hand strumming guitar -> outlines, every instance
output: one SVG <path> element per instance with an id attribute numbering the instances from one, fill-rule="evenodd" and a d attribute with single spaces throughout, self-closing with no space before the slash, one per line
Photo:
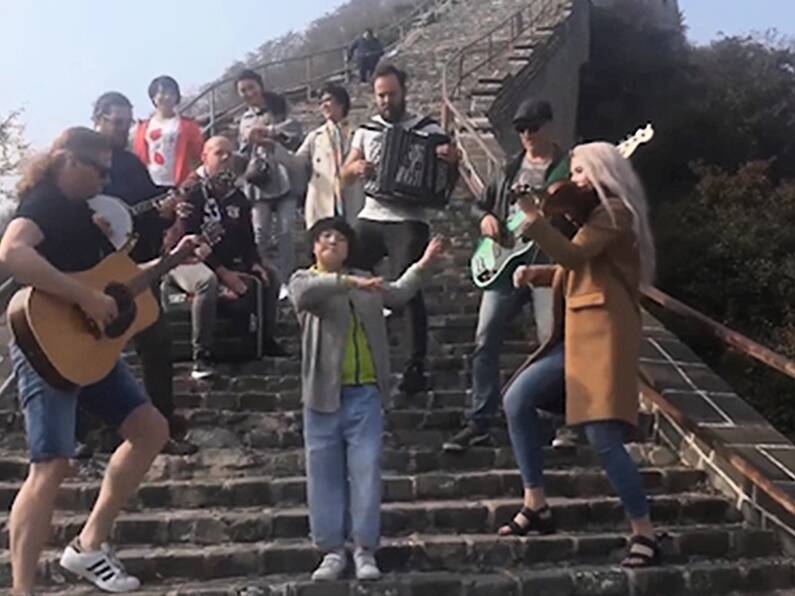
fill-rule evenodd
<path id="1" fill-rule="evenodd" d="M 89 287 L 85 286 L 78 300 L 78 306 L 100 329 L 104 329 L 108 325 L 114 321 L 118 315 L 118 308 L 115 300 L 103 292 Z"/>
<path id="2" fill-rule="evenodd" d="M 480 221 L 480 231 L 482 236 L 485 237 L 490 238 L 496 241 L 499 240 L 500 234 L 500 225 L 498 219 L 493 214 L 486 214 Z"/>

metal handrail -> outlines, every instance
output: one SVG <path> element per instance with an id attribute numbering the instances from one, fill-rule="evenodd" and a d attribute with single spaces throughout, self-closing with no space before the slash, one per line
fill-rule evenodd
<path id="1" fill-rule="evenodd" d="M 470 119 L 454 103 L 454 96 L 460 91 L 463 80 L 492 61 L 498 54 L 493 52 L 493 35 L 526 11 L 529 7 L 524 7 L 475 40 L 460 48 L 444 65 L 442 76 L 442 104 L 443 122 L 446 129 L 450 130 L 452 124 L 456 124 L 464 129 L 483 152 L 486 158 L 486 174 L 489 179 L 496 173 L 496 168 L 502 167 L 502 162 L 487 145 Z M 702 313 L 652 286 L 642 286 L 641 291 L 642 296 L 672 313 L 692 319 L 704 325 L 712 334 L 726 345 L 795 380 L 795 362 L 776 352 L 721 324 Z M 484 181 L 474 167 L 471 157 L 465 147 L 461 145 L 463 167 L 462 176 L 472 192 L 478 196 L 484 187 Z M 487 57 L 475 67 L 464 69 L 465 56 L 483 44 L 484 40 L 488 41 L 489 52 Z M 451 85 L 451 69 L 458 66 L 456 81 Z M 533 20 L 528 20 L 525 30 L 534 25 Z M 517 37 L 522 33 L 512 29 L 511 35 Z M 551 6 L 548 1 L 543 6 Z M 544 14 L 544 8 L 538 14 Z"/>
<path id="2" fill-rule="evenodd" d="M 727 345 L 795 380 L 795 362 L 754 341 L 740 333 L 731 329 L 656 288 L 651 286 L 645 286 L 641 288 L 641 293 L 644 297 L 668 311 L 694 320 L 706 327 L 713 335 Z"/>
<path id="3" fill-rule="evenodd" d="M 454 100 L 460 91 L 464 80 L 502 55 L 523 33 L 536 24 L 537 19 L 551 6 L 552 0 L 546 0 L 540 5 L 536 2 L 530 2 L 472 41 L 461 47 L 445 62 L 442 72 L 442 125 L 447 130 L 452 130 L 454 123 L 463 128 L 486 157 L 486 177 L 492 178 L 502 166 L 502 159 L 497 156 L 485 142 L 470 119 L 455 105 Z M 462 176 L 470 191 L 477 197 L 486 185 L 476 169 L 471 155 L 463 144 L 459 144 L 461 151 L 463 168 Z M 466 60 L 468 55 L 481 52 L 484 45 L 488 48 L 486 58 L 479 61 L 474 67 L 465 68 Z M 495 43 L 496 35 L 508 28 L 508 37 Z M 451 74 L 456 67 L 457 72 L 454 82 Z"/>
<path id="4" fill-rule="evenodd" d="M 251 69 L 265 73 L 269 69 L 283 66 L 298 62 L 304 62 L 306 66 L 306 79 L 292 85 L 293 89 L 298 88 L 305 89 L 308 100 L 316 83 L 341 74 L 347 77 L 350 72 L 348 61 L 348 50 L 353 39 L 347 44 L 299 56 L 293 56 L 273 61 L 264 62 L 252 65 Z M 219 88 L 230 83 L 235 79 L 234 74 L 213 82 L 198 94 L 180 107 L 180 112 L 186 113 L 200 102 L 205 99 L 209 102 L 208 113 L 198 116 L 197 120 L 207 123 L 205 127 L 212 134 L 218 122 L 224 115 L 216 112 L 216 93 Z M 445 3 L 449 0 L 418 0 L 412 11 L 397 22 L 378 28 L 377 35 L 384 37 L 386 33 L 397 30 L 397 39 L 385 48 L 385 53 L 389 53 L 404 37 L 408 26 L 420 15 L 433 6 Z M 342 53 L 342 67 L 317 75 L 311 72 L 313 59 L 331 55 L 336 53 Z M 238 103 L 224 110 L 225 114 L 231 112 L 242 104 Z M 273 91 L 283 91 L 278 88 Z"/>

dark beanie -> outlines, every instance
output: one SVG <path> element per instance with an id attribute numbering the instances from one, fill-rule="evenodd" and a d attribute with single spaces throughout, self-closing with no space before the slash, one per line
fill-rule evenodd
<path id="1" fill-rule="evenodd" d="M 355 250 L 356 238 L 356 233 L 347 221 L 341 217 L 326 217 L 316 221 L 307 233 L 310 244 L 310 252 L 312 252 L 312 248 L 314 244 L 319 238 L 322 233 L 329 230 L 334 230 L 345 236 L 348 241 L 348 249 L 349 259 Z"/>
<path id="2" fill-rule="evenodd" d="M 513 123 L 515 127 L 521 125 L 529 125 L 539 127 L 553 120 L 553 112 L 549 101 L 532 98 L 523 101 L 518 107 L 513 119 Z"/>

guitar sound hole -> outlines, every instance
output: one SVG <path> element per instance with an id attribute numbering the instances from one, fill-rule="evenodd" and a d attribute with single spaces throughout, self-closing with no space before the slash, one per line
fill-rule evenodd
<path id="1" fill-rule="evenodd" d="M 105 288 L 104 292 L 115 300 L 118 311 L 118 317 L 105 328 L 105 335 L 112 339 L 122 336 L 129 328 L 135 318 L 137 308 L 134 300 L 127 287 L 122 284 L 112 283 Z"/>

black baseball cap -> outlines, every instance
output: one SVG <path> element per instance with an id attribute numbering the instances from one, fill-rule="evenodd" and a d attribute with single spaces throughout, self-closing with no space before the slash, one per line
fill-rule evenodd
<path id="1" fill-rule="evenodd" d="M 532 98 L 530 98 L 523 101 L 518 107 L 513 119 L 513 124 L 516 130 L 534 129 L 536 130 L 545 124 L 553 120 L 553 113 L 551 105 L 548 101 Z"/>

